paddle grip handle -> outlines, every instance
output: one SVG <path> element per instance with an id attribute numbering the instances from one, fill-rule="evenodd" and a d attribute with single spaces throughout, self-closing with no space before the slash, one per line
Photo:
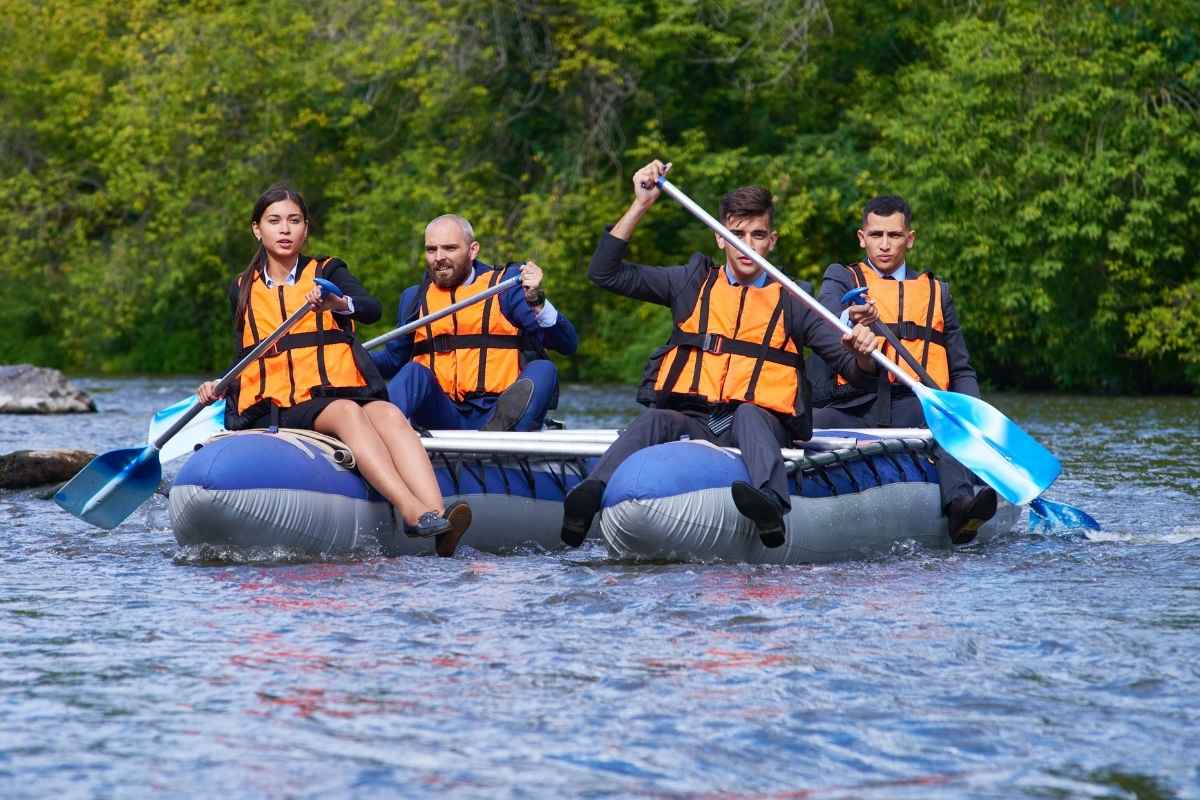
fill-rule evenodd
<path id="1" fill-rule="evenodd" d="M 858 287 L 845 292 L 840 300 L 843 307 L 855 304 L 866 295 L 868 291 L 868 287 Z"/>
<path id="2" fill-rule="evenodd" d="M 327 293 L 333 294 L 338 297 L 342 297 L 344 294 L 338 286 L 329 280 L 322 278 L 315 278 L 314 281 L 322 290 L 322 296 Z"/>

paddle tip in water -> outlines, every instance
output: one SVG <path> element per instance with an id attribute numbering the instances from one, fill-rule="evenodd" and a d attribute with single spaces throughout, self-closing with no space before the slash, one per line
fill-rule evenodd
<path id="1" fill-rule="evenodd" d="M 1086 512 L 1068 504 L 1052 501 L 1039 497 L 1031 501 L 1028 526 L 1031 533 L 1050 533 L 1056 531 L 1085 530 L 1100 531 L 1101 525 Z"/>

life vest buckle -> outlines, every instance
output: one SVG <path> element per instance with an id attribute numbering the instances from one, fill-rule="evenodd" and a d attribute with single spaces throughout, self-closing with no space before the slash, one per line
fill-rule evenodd
<path id="1" fill-rule="evenodd" d="M 725 338 L 719 334 L 705 332 L 702 345 L 702 351 L 715 355 L 720 355 L 723 351 L 723 342 Z"/>
<path id="2" fill-rule="evenodd" d="M 453 349 L 452 335 L 447 333 L 442 333 L 432 337 L 431 343 L 433 351 L 440 354 L 450 353 Z"/>

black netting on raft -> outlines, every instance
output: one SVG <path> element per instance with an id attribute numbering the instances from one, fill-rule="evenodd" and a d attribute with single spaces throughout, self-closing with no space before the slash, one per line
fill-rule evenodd
<path id="1" fill-rule="evenodd" d="M 917 482 L 937 482 L 938 478 L 935 466 L 930 457 L 932 444 L 926 439 L 886 439 L 861 444 L 856 447 L 825 452 L 807 453 L 803 459 L 789 462 L 791 495 L 810 497 L 825 497 L 863 491 L 865 489 L 894 483 Z"/>
<path id="2" fill-rule="evenodd" d="M 431 452 L 430 456 L 443 495 L 476 494 L 503 494 L 534 499 L 561 500 L 565 494 L 585 477 L 598 460 L 598 458 L 533 456 Z"/>

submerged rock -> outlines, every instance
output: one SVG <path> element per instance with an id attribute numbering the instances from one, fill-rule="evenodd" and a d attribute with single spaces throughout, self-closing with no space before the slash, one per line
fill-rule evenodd
<path id="1" fill-rule="evenodd" d="M 65 482 L 74 476 L 94 458 L 95 454 L 82 450 L 54 449 L 50 450 L 22 450 L 0 455 L 0 488 L 17 489 Z"/>
<path id="2" fill-rule="evenodd" d="M 59 370 L 37 367 L 27 364 L 0 366 L 0 413 L 43 414 L 96 412 L 95 403 L 87 394 L 73 386 Z"/>

